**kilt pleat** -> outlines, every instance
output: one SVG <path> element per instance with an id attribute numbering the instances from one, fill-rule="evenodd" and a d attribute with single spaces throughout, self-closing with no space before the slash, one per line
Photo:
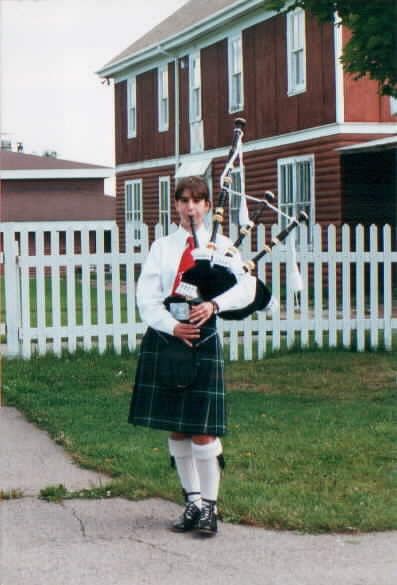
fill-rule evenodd
<path id="1" fill-rule="evenodd" d="M 189 434 L 206 434 L 216 436 L 223 436 L 226 430 L 223 350 L 215 326 L 215 319 L 211 319 L 200 331 L 201 335 L 199 344 L 192 351 L 197 352 L 197 373 L 191 386 L 185 389 L 166 387 L 161 383 L 160 358 L 166 344 L 172 340 L 174 344 L 179 342 L 176 338 L 157 331 L 149 327 L 146 332 L 142 341 L 131 401 L 128 422 L 137 425 Z M 182 349 L 186 353 L 186 345 Z"/>

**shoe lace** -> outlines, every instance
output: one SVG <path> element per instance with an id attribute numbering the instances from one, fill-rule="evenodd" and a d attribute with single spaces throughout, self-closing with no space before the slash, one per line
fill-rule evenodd
<path id="1" fill-rule="evenodd" d="M 186 518 L 190 520 L 194 518 L 197 508 L 197 507 L 194 502 L 189 502 L 186 507 L 183 516 Z"/>
<path id="2" fill-rule="evenodd" d="M 200 518 L 200 520 L 204 521 L 208 521 L 209 520 L 211 515 L 212 509 L 211 505 L 203 504 L 201 511 Z"/>

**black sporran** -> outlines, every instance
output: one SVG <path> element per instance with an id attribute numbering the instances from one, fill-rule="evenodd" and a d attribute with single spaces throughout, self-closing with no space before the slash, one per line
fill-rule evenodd
<path id="1" fill-rule="evenodd" d="M 164 343 L 160 343 L 158 359 L 158 368 L 157 379 L 159 384 L 163 389 L 170 390 L 183 391 L 193 387 L 197 379 L 199 367 L 199 354 L 197 350 L 188 346 L 184 342 L 173 336 L 169 336 L 165 339 L 161 336 Z"/>

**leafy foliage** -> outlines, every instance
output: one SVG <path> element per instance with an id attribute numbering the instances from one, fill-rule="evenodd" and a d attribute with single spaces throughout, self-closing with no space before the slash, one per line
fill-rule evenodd
<path id="1" fill-rule="evenodd" d="M 397 2 L 390 0 L 365 1 L 359 0 L 295 0 L 291 4 L 285 0 L 265 0 L 265 8 L 279 11 L 288 10 L 300 7 L 306 10 L 321 22 L 333 22 L 335 13 L 337 12 L 341 23 L 351 30 L 352 36 L 345 46 L 342 57 L 342 61 L 345 71 L 353 75 L 356 80 L 367 75 L 379 83 L 380 91 L 383 95 L 392 95 L 397 97 Z"/>

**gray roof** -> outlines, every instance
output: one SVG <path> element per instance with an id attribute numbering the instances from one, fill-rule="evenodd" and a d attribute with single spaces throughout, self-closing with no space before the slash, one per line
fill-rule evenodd
<path id="1" fill-rule="evenodd" d="M 101 165 L 96 165 L 60 159 L 56 158 L 9 151 L 0 151 L 0 170 L 8 170 L 12 171 L 17 170 L 48 170 L 52 169 L 56 170 L 65 169 L 99 169 L 108 168 Z"/>
<path id="2" fill-rule="evenodd" d="M 102 70 L 138 53 L 143 50 L 159 44 L 167 39 L 172 37 L 193 25 L 196 24 L 232 5 L 241 3 L 241 0 L 189 0 L 180 8 L 136 41 L 105 65 Z"/>

